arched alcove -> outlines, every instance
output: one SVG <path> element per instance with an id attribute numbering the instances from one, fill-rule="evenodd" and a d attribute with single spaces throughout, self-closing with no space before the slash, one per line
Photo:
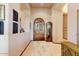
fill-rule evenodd
<path id="1" fill-rule="evenodd" d="M 33 29 L 33 40 L 37 41 L 44 40 L 45 40 L 45 23 L 43 19 L 41 18 L 37 18 L 34 20 Z"/>
<path id="2" fill-rule="evenodd" d="M 46 41 L 51 42 L 52 42 L 52 22 L 47 22 L 46 25 Z"/>

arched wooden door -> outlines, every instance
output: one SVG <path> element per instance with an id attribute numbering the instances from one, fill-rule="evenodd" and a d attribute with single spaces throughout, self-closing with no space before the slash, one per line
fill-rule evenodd
<path id="1" fill-rule="evenodd" d="M 33 40 L 38 41 L 45 40 L 45 23 L 43 19 L 41 18 L 36 18 L 33 25 Z"/>
<path id="2" fill-rule="evenodd" d="M 46 25 L 46 41 L 51 42 L 52 42 L 52 22 L 47 22 Z"/>

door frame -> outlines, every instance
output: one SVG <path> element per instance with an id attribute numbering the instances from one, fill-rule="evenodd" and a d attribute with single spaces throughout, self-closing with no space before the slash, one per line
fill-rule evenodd
<path id="1" fill-rule="evenodd" d="M 36 18 L 33 23 L 33 41 L 44 41 L 45 39 L 45 23 L 43 19 L 44 18 Z M 38 19 L 42 19 L 41 20 L 44 24 L 44 40 L 36 40 L 35 37 L 35 23 Z"/>
<path id="2" fill-rule="evenodd" d="M 51 32 L 53 32 L 53 23 L 49 21 L 49 22 L 46 23 L 46 41 L 48 42 L 52 42 L 53 40 L 53 35 L 52 34 L 54 33 L 51 33 L 51 40 L 47 40 L 47 25 L 50 24 L 51 26 Z"/>

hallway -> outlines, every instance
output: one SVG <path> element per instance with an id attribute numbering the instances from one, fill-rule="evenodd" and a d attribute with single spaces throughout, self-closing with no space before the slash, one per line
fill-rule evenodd
<path id="1" fill-rule="evenodd" d="M 78 52 L 79 50 L 78 50 L 79 48 L 78 47 L 76 47 L 76 45 L 79 45 L 79 39 L 78 39 L 79 38 L 79 31 L 78 30 L 79 30 L 79 21 L 78 20 L 79 20 L 79 17 L 78 16 L 79 16 L 79 10 L 76 9 L 79 9 L 79 7 L 76 6 L 79 6 L 78 4 L 66 4 L 66 3 L 11 3 L 11 4 L 8 3 L 8 4 L 0 4 L 1 5 L 0 7 L 2 8 L 1 10 L 6 11 L 2 13 L 1 13 L 3 15 L 2 18 L 3 19 L 3 16 L 4 16 L 4 20 L 0 20 L 0 47 L 1 49 L 0 49 L 0 55 L 6 55 L 6 56 L 66 56 L 66 55 L 72 55 L 73 56 L 73 55 L 79 55 L 79 52 Z M 55 43 L 60 43 L 60 44 L 55 44 Z M 77 50 L 74 47 L 78 48 Z M 32 42 L 29 44 L 30 41 Z M 3 15 L 4 13 L 5 15 Z M 28 44 L 30 45 L 28 46 Z M 70 49 L 69 47 L 71 47 Z M 78 24 L 77 21 L 78 21 Z M 64 43 L 67 42 L 67 43 Z M 73 6 L 75 6 L 73 7 Z M 72 46 L 72 45 L 74 45 Z M 73 47 L 73 46 L 75 46 Z M 72 50 L 72 49 L 74 49 Z M 23 50 L 25 50 L 23 51 Z M 74 11 L 74 12 L 73 11 Z M 54 42 L 54 43 L 53 42 Z M 68 43 L 69 42 L 69 43 Z M 76 45 L 75 44 L 76 44 Z M 27 46 L 28 46 L 28 47 Z M 27 47 L 27 48 L 26 48 Z M 26 49 L 25 49 L 26 48 Z M 75 50 L 75 51 L 74 51 Z M 62 51 L 62 52 L 61 52 Z"/>
<path id="2" fill-rule="evenodd" d="M 23 56 L 61 56 L 61 45 L 59 44 L 53 44 L 52 42 L 40 41 L 32 41 L 26 49 L 22 55 Z"/>

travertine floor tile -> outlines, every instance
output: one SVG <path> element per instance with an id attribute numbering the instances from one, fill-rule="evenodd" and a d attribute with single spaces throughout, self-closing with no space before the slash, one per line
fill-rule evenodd
<path id="1" fill-rule="evenodd" d="M 61 45 L 59 44 L 54 44 L 51 42 L 39 41 L 32 41 L 23 54 L 23 56 L 60 56 L 61 54 Z"/>

